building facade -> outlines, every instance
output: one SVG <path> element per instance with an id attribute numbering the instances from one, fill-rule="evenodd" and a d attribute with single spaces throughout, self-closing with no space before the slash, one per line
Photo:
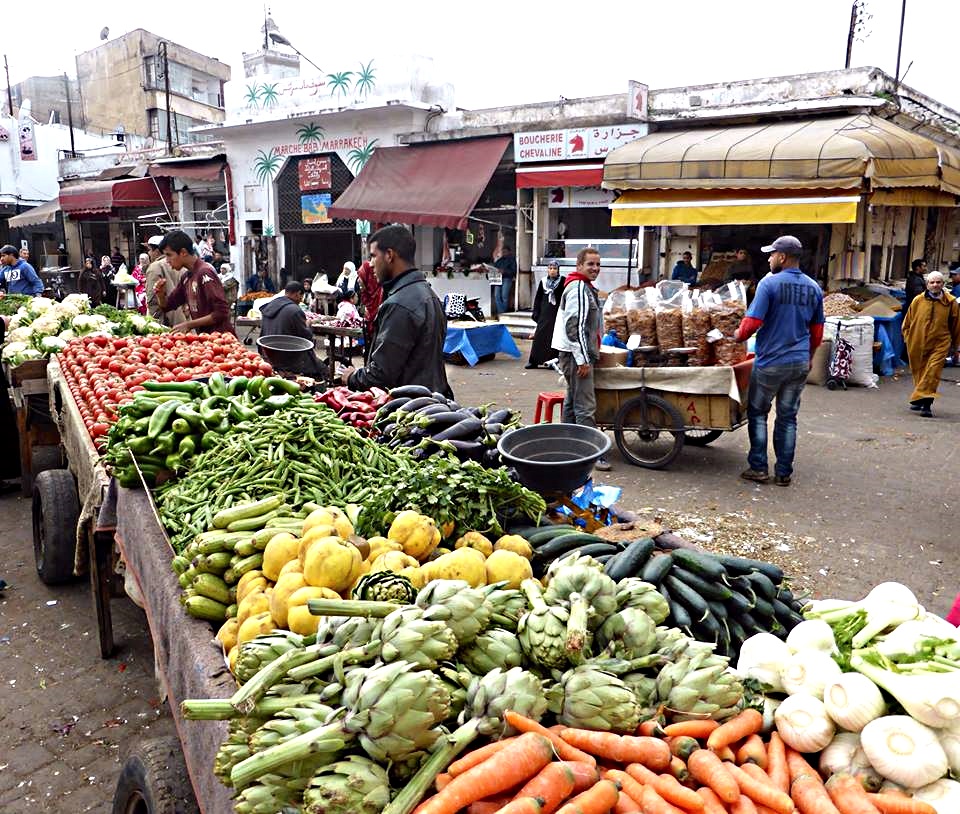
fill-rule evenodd
<path id="1" fill-rule="evenodd" d="M 83 118 L 87 128 L 111 133 L 122 132 L 153 138 L 155 142 L 166 142 L 169 131 L 172 145 L 184 144 L 207 138 L 192 129 L 207 123 L 224 121 L 223 89 L 231 74 L 230 67 L 216 59 L 164 40 L 144 29 L 137 29 L 76 56 L 76 68 Z M 170 121 L 168 132 L 166 87 L 168 80 Z"/>
<path id="2" fill-rule="evenodd" d="M 27 99 L 31 104 L 31 114 L 35 120 L 41 123 L 49 123 L 68 124 L 69 119 L 67 95 L 68 91 L 75 126 L 82 129 L 83 125 L 79 103 L 78 87 L 76 79 L 68 79 L 62 76 L 38 76 L 30 77 L 15 85 L 11 86 L 10 90 L 15 110 L 19 109 Z"/>

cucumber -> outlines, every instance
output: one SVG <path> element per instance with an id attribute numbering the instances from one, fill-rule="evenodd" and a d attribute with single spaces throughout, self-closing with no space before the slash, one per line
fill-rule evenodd
<path id="1" fill-rule="evenodd" d="M 730 579 L 731 586 L 735 591 L 739 591 L 742 595 L 746 597 L 751 609 L 755 607 L 757 596 L 751 583 L 744 574 Z"/>
<path id="2" fill-rule="evenodd" d="M 673 558 L 671 553 L 667 553 L 651 557 L 644 567 L 641 573 L 641 579 L 646 582 L 659 586 L 662 581 L 673 565 Z"/>
<path id="3" fill-rule="evenodd" d="M 619 555 L 608 563 L 605 573 L 617 582 L 641 572 L 653 553 L 654 542 L 650 537 L 633 540 Z"/>
<path id="4" fill-rule="evenodd" d="M 783 579 L 783 571 L 777 566 L 763 561 L 726 555 L 714 555 L 719 562 L 733 573 L 746 575 L 755 570 L 765 574 L 771 581 L 778 585 Z"/>
<path id="5" fill-rule="evenodd" d="M 727 576 L 725 568 L 714 555 L 700 552 L 696 552 L 689 549 L 676 549 L 673 553 L 674 560 L 680 566 L 708 580 L 721 581 Z"/>
<path id="6" fill-rule="evenodd" d="M 534 556 L 543 560 L 552 560 L 584 545 L 606 542 L 594 535 L 575 531 L 565 534 L 534 547 Z"/>
<path id="7" fill-rule="evenodd" d="M 727 615 L 727 610 L 723 604 L 715 600 L 708 600 L 706 601 L 712 615 L 719 621 L 726 619 Z"/>
<path id="8" fill-rule="evenodd" d="M 669 574 L 679 579 L 706 599 L 722 601 L 731 598 L 733 591 L 722 583 L 709 581 L 686 569 L 681 567 L 675 562 Z"/>
<path id="9" fill-rule="evenodd" d="M 593 558 L 606 566 L 616 555 L 610 554 L 602 554 Z"/>
<path id="10" fill-rule="evenodd" d="M 756 594 L 769 602 L 773 602 L 776 598 L 777 588 L 766 574 L 759 571 L 753 571 L 745 576 L 750 583 Z"/>
<path id="11" fill-rule="evenodd" d="M 678 602 L 667 592 L 661 587 L 661 593 L 664 594 L 670 606 L 670 615 L 668 618 L 672 623 L 672 627 L 685 628 L 690 628 L 692 621 L 689 611 L 682 604 Z"/>
<path id="12" fill-rule="evenodd" d="M 207 573 L 199 575 L 194 581 L 192 586 L 197 595 L 209 598 L 223 604 L 225 608 L 231 602 L 230 589 L 223 580 L 213 574 Z"/>
<path id="13" fill-rule="evenodd" d="M 719 622 L 708 612 L 702 619 L 694 622 L 693 628 L 696 638 L 701 641 L 717 643 L 720 637 L 721 629 Z"/>
<path id="14" fill-rule="evenodd" d="M 749 637 L 737 619 L 729 616 L 726 621 L 730 637 L 731 644 L 734 650 L 739 650 L 740 645 Z"/>
<path id="15" fill-rule="evenodd" d="M 665 585 L 676 601 L 688 609 L 691 615 L 700 622 L 711 613 L 705 600 L 691 588 L 676 578 L 668 574 L 663 580 Z"/>
<path id="16" fill-rule="evenodd" d="M 739 616 L 740 614 L 747 613 L 754 608 L 754 602 L 750 600 L 742 594 L 736 591 L 732 591 L 726 602 L 731 611 L 734 616 Z"/>
<path id="17" fill-rule="evenodd" d="M 803 617 L 796 613 L 786 604 L 775 598 L 772 603 L 775 617 L 788 631 L 798 624 L 803 621 Z"/>
<path id="18" fill-rule="evenodd" d="M 225 621 L 227 616 L 227 606 L 205 596 L 192 596 L 186 599 L 184 605 L 189 615 L 195 618 L 221 623 Z"/>
<path id="19" fill-rule="evenodd" d="M 768 620 L 774 618 L 774 608 L 773 604 L 758 596 L 752 613 L 756 616 Z"/>
<path id="20" fill-rule="evenodd" d="M 767 626 L 760 623 L 752 613 L 743 613 L 739 615 L 739 621 L 749 638 L 749 636 L 759 632 L 767 632 Z"/>
<path id="21" fill-rule="evenodd" d="M 530 534 L 525 538 L 535 547 L 541 543 L 545 543 L 557 537 L 570 534 L 581 533 L 578 527 L 562 524 L 558 524 L 547 527 L 539 528 Z"/>
<path id="22" fill-rule="evenodd" d="M 578 554 L 584 556 L 596 557 L 599 555 L 614 555 L 620 553 L 616 544 L 603 541 L 582 545 L 567 553 L 570 554 Z"/>

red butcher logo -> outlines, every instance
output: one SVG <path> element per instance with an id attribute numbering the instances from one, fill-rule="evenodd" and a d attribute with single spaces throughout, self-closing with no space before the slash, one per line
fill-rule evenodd
<path id="1" fill-rule="evenodd" d="M 584 148 L 584 140 L 582 136 L 577 134 L 571 138 L 569 142 L 572 146 L 571 153 L 583 152 Z"/>

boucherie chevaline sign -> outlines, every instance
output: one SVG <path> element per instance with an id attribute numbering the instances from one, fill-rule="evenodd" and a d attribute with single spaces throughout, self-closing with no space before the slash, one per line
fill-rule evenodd
<path id="1" fill-rule="evenodd" d="M 648 128 L 646 124 L 633 122 L 617 125 L 608 125 L 596 127 L 514 133 L 514 155 L 516 163 L 603 158 L 612 150 L 630 142 L 647 134 Z"/>

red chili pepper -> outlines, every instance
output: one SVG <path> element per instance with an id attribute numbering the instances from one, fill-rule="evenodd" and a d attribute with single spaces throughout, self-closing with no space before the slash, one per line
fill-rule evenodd
<path id="1" fill-rule="evenodd" d="M 370 404 L 373 399 L 373 395 L 368 392 L 357 392 L 352 395 L 353 401 L 364 402 Z"/>

